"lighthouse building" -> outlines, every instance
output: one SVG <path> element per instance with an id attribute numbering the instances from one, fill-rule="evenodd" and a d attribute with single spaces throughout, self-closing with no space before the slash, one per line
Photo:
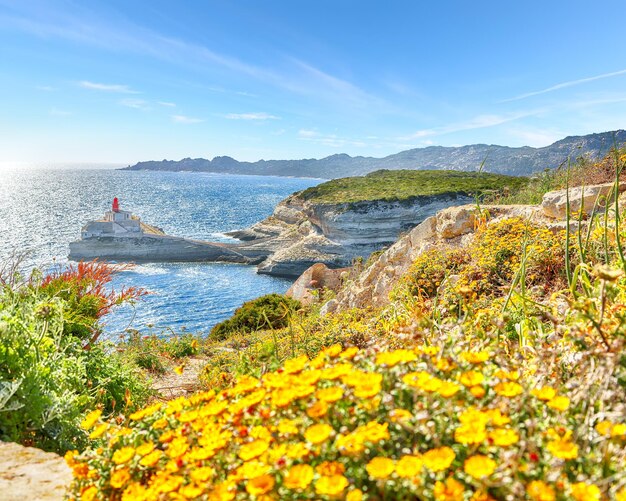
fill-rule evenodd
<path id="1" fill-rule="evenodd" d="M 92 221 L 86 224 L 81 231 L 81 236 L 83 239 L 107 236 L 140 236 L 143 232 L 143 226 L 139 217 L 132 215 L 131 212 L 119 209 L 119 202 L 117 198 L 114 198 L 111 210 L 106 212 L 103 219 Z"/>

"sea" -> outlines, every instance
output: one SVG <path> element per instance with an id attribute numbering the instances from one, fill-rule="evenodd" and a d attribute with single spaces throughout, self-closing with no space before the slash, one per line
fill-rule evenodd
<path id="1" fill-rule="evenodd" d="M 131 211 L 145 222 L 160 227 L 168 234 L 212 241 L 233 242 L 224 232 L 250 226 L 270 215 L 277 203 L 292 193 L 320 183 L 321 179 L 231 175 L 189 172 L 127 171 L 109 169 L 0 169 L 0 265 L 7 265 L 18 254 L 28 251 L 20 266 L 25 273 L 34 268 L 46 271 L 68 265 L 69 242 L 79 238 L 81 228 L 87 221 L 101 217 L 110 208 L 113 197 L 118 197 L 122 209 Z M 257 274 L 254 266 L 220 263 L 152 263 L 135 265 L 127 271 L 117 273 L 110 285 L 115 290 L 131 286 L 144 288 L 149 293 L 134 304 L 122 305 L 103 318 L 106 337 L 115 342 L 130 329 L 138 329 L 142 334 L 175 335 L 186 332 L 207 335 L 215 324 L 229 317 L 245 301 L 270 293 L 284 293 L 291 284 L 290 280 Z"/>

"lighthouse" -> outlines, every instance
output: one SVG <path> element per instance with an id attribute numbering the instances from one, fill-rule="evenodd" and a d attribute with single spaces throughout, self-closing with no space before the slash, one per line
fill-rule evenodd
<path id="1" fill-rule="evenodd" d="M 114 197 L 112 205 L 112 211 L 117 213 L 118 212 L 120 211 L 119 206 L 119 202 L 117 197 Z"/>

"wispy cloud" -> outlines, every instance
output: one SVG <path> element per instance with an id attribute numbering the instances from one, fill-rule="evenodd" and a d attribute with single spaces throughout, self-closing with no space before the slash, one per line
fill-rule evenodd
<path id="1" fill-rule="evenodd" d="M 479 115 L 463 122 L 459 122 L 443 126 L 419 130 L 410 135 L 398 139 L 406 141 L 416 139 L 433 136 L 437 136 L 451 133 L 497 126 L 523 118 L 537 115 L 546 110 L 540 109 L 527 111 L 518 112 L 500 115 L 496 114 L 491 114 Z"/>
<path id="2" fill-rule="evenodd" d="M 594 81 L 618 76 L 626 74 L 626 69 L 585 78 L 567 81 L 536 91 L 526 93 L 500 101 L 502 103 L 516 101 L 539 95 L 548 93 L 565 88 L 579 85 Z"/>
<path id="3" fill-rule="evenodd" d="M 81 87 L 86 89 L 107 92 L 115 93 L 138 94 L 139 92 L 132 90 L 128 85 L 114 84 L 109 84 L 99 83 L 88 81 L 81 81 L 77 83 Z"/>
<path id="4" fill-rule="evenodd" d="M 254 112 L 252 113 L 231 113 L 224 115 L 224 119 L 225 118 L 232 120 L 254 120 L 258 121 L 271 120 L 277 120 L 281 118 L 279 117 L 268 113 L 262 112 Z"/>
<path id="5" fill-rule="evenodd" d="M 172 102 L 158 101 L 157 104 L 161 105 L 159 106 L 170 107 L 176 107 L 176 104 Z"/>
<path id="6" fill-rule="evenodd" d="M 151 109 L 147 101 L 140 99 L 128 98 L 126 99 L 122 99 L 119 103 L 120 105 L 131 108 L 136 109 L 143 111 L 148 111 Z"/>
<path id="7" fill-rule="evenodd" d="M 183 115 L 172 115 L 171 117 L 173 122 L 183 124 L 193 124 L 203 122 L 204 120 L 199 118 L 191 117 Z"/>
<path id="8" fill-rule="evenodd" d="M 331 134 L 321 133 L 316 130 L 308 129 L 300 129 L 298 132 L 298 137 L 300 140 L 312 142 L 322 145 L 336 148 L 340 148 L 348 146 L 361 147 L 367 146 L 366 142 L 356 139 L 342 137 L 335 134 Z"/>

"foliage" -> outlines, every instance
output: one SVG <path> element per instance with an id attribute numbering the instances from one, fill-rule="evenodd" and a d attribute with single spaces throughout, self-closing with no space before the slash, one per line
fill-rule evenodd
<path id="1" fill-rule="evenodd" d="M 269 294 L 245 303 L 237 309 L 232 317 L 218 324 L 211 330 L 210 337 L 216 340 L 221 340 L 225 339 L 234 332 L 253 332 L 265 328 L 276 329 L 286 327 L 289 322 L 290 316 L 300 308 L 300 303 L 294 299 L 278 294 Z"/>
<path id="2" fill-rule="evenodd" d="M 494 191 L 517 191 L 527 183 L 527 178 L 477 172 L 468 172 L 437 170 L 379 170 L 363 176 L 335 179 L 307 189 L 300 193 L 299 197 L 319 203 L 352 203 L 381 200 L 386 201 L 409 201 L 417 197 L 425 196 L 458 194 L 471 195 L 485 194 Z"/>
<path id="3" fill-rule="evenodd" d="M 146 403 L 149 394 L 148 385 L 136 370 L 123 362 L 119 355 L 108 346 L 95 342 L 85 349 L 82 338 L 74 336 L 77 316 L 87 317 L 84 313 L 85 303 L 77 299 L 83 289 L 75 283 L 71 274 L 65 288 L 57 275 L 53 280 L 44 277 L 41 288 L 33 282 L 23 285 L 5 283 L 0 292 L 0 439 L 13 441 L 58 451 L 85 446 L 88 436 L 79 426 L 83 412 L 97 406 L 108 415 L 118 411 L 131 410 Z M 90 320 L 92 328 L 97 329 L 98 311 Z M 98 297 L 96 293 L 81 296 Z"/>

